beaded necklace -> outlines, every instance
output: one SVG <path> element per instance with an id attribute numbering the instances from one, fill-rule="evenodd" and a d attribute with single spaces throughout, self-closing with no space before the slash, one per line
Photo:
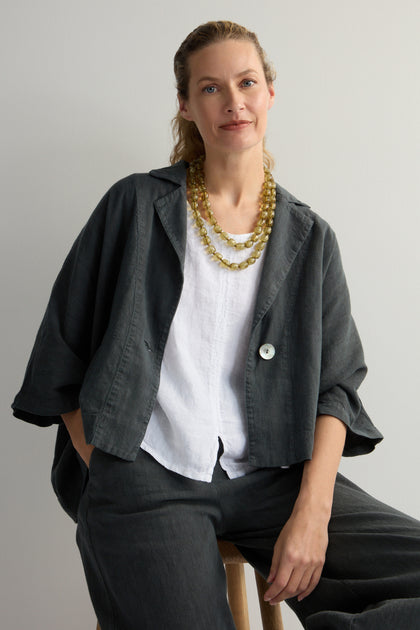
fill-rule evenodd
<path id="1" fill-rule="evenodd" d="M 276 186 L 272 175 L 268 169 L 264 167 L 264 181 L 262 189 L 262 200 L 260 206 L 259 218 L 254 230 L 249 239 L 244 242 L 238 242 L 222 229 L 218 223 L 211 209 L 208 194 L 205 183 L 203 166 L 204 156 L 201 156 L 190 163 L 187 173 L 187 181 L 190 191 L 190 205 L 193 218 L 206 251 L 216 262 L 225 268 L 232 270 L 242 270 L 255 263 L 260 256 L 269 239 L 273 224 L 276 204 Z M 200 199 L 206 216 L 216 236 L 225 241 L 227 245 L 239 250 L 254 247 L 249 257 L 241 263 L 230 262 L 218 251 L 212 243 L 199 209 Z"/>

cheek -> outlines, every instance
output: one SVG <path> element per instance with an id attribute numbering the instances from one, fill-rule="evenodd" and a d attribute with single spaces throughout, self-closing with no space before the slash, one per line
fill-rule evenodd
<path id="1" fill-rule="evenodd" d="M 198 127 L 202 127 L 204 129 L 208 129 L 214 127 L 216 124 L 217 117 L 215 111 L 214 105 L 209 103 L 205 103 L 200 109 L 197 113 L 196 119 L 196 123 Z"/>
<path id="2" fill-rule="evenodd" d="M 260 94 L 256 103 L 256 107 L 257 107 L 259 111 L 266 114 L 270 106 L 270 100 L 268 95 L 264 94 Z"/>

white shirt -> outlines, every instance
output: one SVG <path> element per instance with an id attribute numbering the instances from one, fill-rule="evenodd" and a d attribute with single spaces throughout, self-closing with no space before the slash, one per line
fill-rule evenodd
<path id="1" fill-rule="evenodd" d="M 221 267 L 207 254 L 194 225 L 192 214 L 188 212 L 186 248 L 183 291 L 169 333 L 162 362 L 160 383 L 156 401 L 141 447 L 168 469 L 195 480 L 211 481 L 219 447 L 219 436 L 225 449 L 219 462 L 230 478 L 238 477 L 255 469 L 248 464 L 248 435 L 245 415 L 244 382 L 245 365 L 252 319 L 265 250 L 257 262 L 244 270 L 234 271 Z M 208 232 L 217 250 L 231 262 L 241 262 L 250 256 L 252 249 L 236 250 L 217 239 L 209 225 Z M 233 235 L 236 241 L 245 241 L 250 237 L 246 235 Z"/>

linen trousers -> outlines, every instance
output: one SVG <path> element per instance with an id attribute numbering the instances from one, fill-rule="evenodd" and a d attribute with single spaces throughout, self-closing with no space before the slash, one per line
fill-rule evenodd
<path id="1" fill-rule="evenodd" d="M 211 483 L 192 480 L 167 470 L 140 448 L 135 462 L 129 462 L 95 449 L 92 455 L 88 481 L 79 506 L 77 537 L 92 602 L 102 630 L 235 630 L 227 600 L 224 568 L 217 546 L 217 537 L 234 542 L 250 564 L 266 578 L 269 573 L 274 545 L 283 526 L 289 517 L 298 494 L 303 464 L 286 469 L 261 469 L 236 479 L 229 479 L 217 462 Z M 339 474 L 336 482 L 325 565 L 319 584 L 311 594 L 301 602 L 294 598 L 287 600 L 306 630 L 420 630 L 420 522 L 380 502 Z"/>

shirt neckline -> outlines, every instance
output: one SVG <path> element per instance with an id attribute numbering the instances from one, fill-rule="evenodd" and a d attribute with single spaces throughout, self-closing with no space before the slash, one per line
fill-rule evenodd
<path id="1" fill-rule="evenodd" d="M 252 236 L 253 232 L 245 233 L 236 233 L 226 232 L 229 236 L 237 240 L 242 241 L 242 239 L 245 241 L 249 239 Z M 192 210 L 188 200 L 187 201 L 187 206 L 188 210 Z M 203 219 L 208 227 L 211 228 L 211 226 L 207 220 Z"/>

